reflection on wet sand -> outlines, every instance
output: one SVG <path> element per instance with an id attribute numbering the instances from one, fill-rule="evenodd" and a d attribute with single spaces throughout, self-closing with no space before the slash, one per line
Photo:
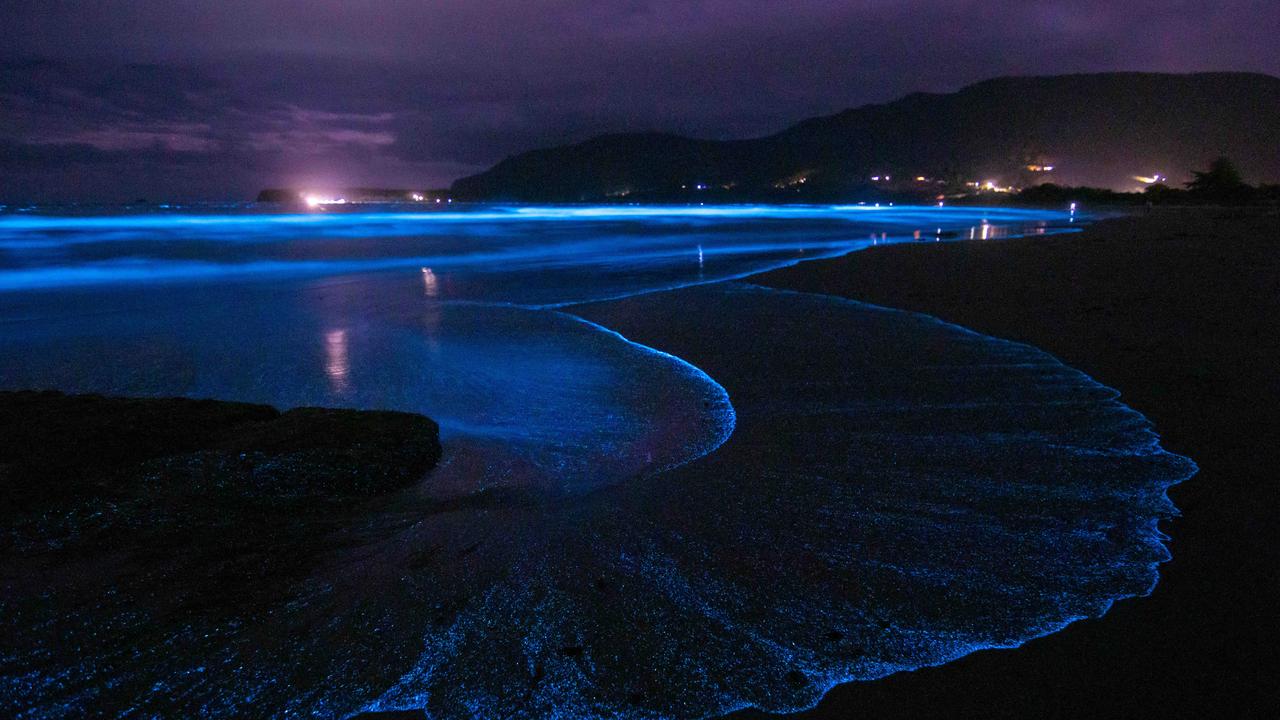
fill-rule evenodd
<path id="1" fill-rule="evenodd" d="M 347 341 L 347 331 L 340 329 L 330 331 L 325 333 L 325 349 L 326 353 L 325 370 L 333 394 L 341 396 L 346 394 L 349 388 L 349 377 L 350 368 Z"/>
<path id="2" fill-rule="evenodd" d="M 411 410 L 440 421 L 445 458 L 422 485 L 302 527 L 303 546 L 247 548 L 241 585 L 209 587 L 204 558 L 139 551 L 68 571 L 42 555 L 6 557 L 5 582 L 40 593 L 10 593 L 1 622 L 11 642 L 0 672 L 43 717 L 104 708 L 155 715 L 344 715 L 362 709 L 427 708 L 433 717 L 590 715 L 698 717 L 748 705 L 780 710 L 808 706 L 832 683 L 936 663 L 984 647 L 1013 645 L 1150 588 L 1165 552 L 1153 523 L 1170 511 L 1163 489 L 1189 471 L 1189 463 L 1161 451 L 1144 419 L 1119 403 L 1112 392 L 1036 351 L 906 313 L 728 283 L 673 289 L 921 235 L 933 240 L 1034 230 L 1046 218 L 1030 213 L 970 210 L 579 209 L 285 221 L 253 218 L 203 223 L 125 219 L 35 223 L 25 236 L 0 221 L 0 244 L 45 243 L 43 260 L 0 266 L 0 288 L 44 286 L 41 294 L 0 292 L 0 380 L 7 386 L 235 399 L 289 406 L 316 405 Z M 70 245 L 117 248 L 116 265 L 87 268 L 67 259 Z M 253 556 L 297 558 L 289 572 L 266 572 Z M 131 283 L 138 262 L 173 284 Z M 247 282 L 246 265 L 274 275 L 275 283 Z"/>
<path id="3" fill-rule="evenodd" d="M 424 267 L 421 270 L 425 295 L 429 298 L 436 298 L 439 294 L 439 287 L 438 280 L 434 272 L 430 268 Z"/>

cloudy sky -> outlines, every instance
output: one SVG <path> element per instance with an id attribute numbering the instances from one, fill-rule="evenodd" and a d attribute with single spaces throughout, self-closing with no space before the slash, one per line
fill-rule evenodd
<path id="1" fill-rule="evenodd" d="M 625 130 L 664 130 L 720 139 L 767 134 L 802 118 L 920 90 L 948 91 L 991 76 L 1122 70 L 1251 70 L 1280 75 L 1280 2 L 1273 0 L 531 0 L 0 0 L 0 200 L 244 198 L 269 185 L 439 187 L 523 149 Z"/>

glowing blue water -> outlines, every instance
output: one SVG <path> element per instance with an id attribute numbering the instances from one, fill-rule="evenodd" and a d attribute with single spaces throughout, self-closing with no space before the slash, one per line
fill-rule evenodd
<path id="1" fill-rule="evenodd" d="M 734 206 L 730 207 L 664 207 L 498 208 L 459 212 L 318 213 L 303 215 L 226 214 L 200 215 L 167 214 L 79 217 L 0 214 L 0 292 L 115 285 L 133 288 L 160 283 L 206 284 L 231 280 L 288 280 L 356 275 L 384 271 L 421 272 L 422 291 L 433 298 L 496 301 L 533 305 L 564 304 L 739 276 L 779 264 L 852 251 L 875 243 L 957 236 L 986 238 L 1016 232 L 1045 232 L 1066 227 L 1073 218 L 1067 213 L 1010 209 Z"/>
<path id="2" fill-rule="evenodd" d="M 868 245 L 1056 231 L 1070 224 L 1066 214 L 978 208 L 692 208 L 484 208 L 469 212 L 268 216 L 251 212 L 76 217 L 0 216 L 0 387 L 31 387 L 415 410 L 441 420 L 447 457 L 422 486 L 372 506 L 300 577 L 278 578 L 279 607 L 264 615 L 229 605 L 175 618 L 170 591 L 133 572 L 91 584 L 30 558 L 12 557 L 5 575 L 46 588 L 38 597 L 4 597 L 4 627 L 15 639 L 0 658 L 0 708 L 22 717 L 50 717 L 104 708 L 142 714 L 342 716 L 361 709 L 428 708 L 434 717 L 703 716 L 750 705 L 779 710 L 810 705 L 832 684 L 946 661 L 979 648 L 1015 645 L 1150 589 L 1165 553 L 1155 522 L 1173 511 L 1163 491 L 1193 466 L 1160 450 L 1149 425 L 1108 390 L 1042 353 L 908 313 L 721 281 L 783 264 L 855 250 Z M 516 500 L 466 501 L 515 487 Z"/>
<path id="3" fill-rule="evenodd" d="M 732 278 L 805 259 L 849 252 L 876 243 L 1057 231 L 1069 226 L 1070 214 L 1014 209 L 735 206 L 729 207 L 478 207 L 469 211 L 266 214 L 241 207 L 197 215 L 157 209 L 146 215 L 0 214 L 0 385 L 145 395 L 181 395 L 263 402 L 285 407 L 312 405 L 397 409 L 424 413 L 440 421 L 452 452 L 469 456 L 476 443 L 501 454 L 505 470 L 457 480 L 483 489 L 506 484 L 585 489 L 655 471 L 705 453 L 723 441 L 732 428 L 732 411 L 722 389 L 695 368 L 562 316 L 510 307 L 544 308 Z"/>

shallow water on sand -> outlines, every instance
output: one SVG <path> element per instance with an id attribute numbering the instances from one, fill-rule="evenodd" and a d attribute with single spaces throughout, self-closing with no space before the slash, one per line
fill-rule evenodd
<path id="1" fill-rule="evenodd" d="M 164 304 L 159 298 L 140 309 L 53 318 L 0 330 L 6 339 L 0 357 L 5 386 L 130 395 L 212 397 L 292 407 L 311 406 L 392 409 L 425 413 L 440 423 L 447 452 L 458 462 L 479 462 L 484 469 L 428 484 L 432 494 L 449 496 L 502 487 L 571 493 L 647 474 L 700 455 L 719 445 L 732 429 L 732 408 L 722 389 L 695 368 L 561 312 L 498 305 L 373 299 L 362 284 L 339 283 L 294 293 L 256 286 L 203 294 L 200 302 Z"/>
<path id="2" fill-rule="evenodd" d="M 645 475 L 701 455 L 718 445 L 732 431 L 732 411 L 722 389 L 698 369 L 548 307 L 721 280 L 801 260 L 837 254 L 884 242 L 1058 231 L 1070 226 L 1069 214 L 1002 209 L 744 207 L 553 207 L 475 208 L 466 212 L 361 212 L 282 215 L 235 209 L 197 214 L 155 209 L 145 215 L 0 214 L 0 386 L 156 396 L 179 395 L 269 403 L 283 408 L 307 405 L 392 409 L 425 413 L 440 422 L 449 450 L 495 466 L 439 491 L 460 492 L 512 485 L 575 491 Z"/>
<path id="3" fill-rule="evenodd" d="M 847 252 L 878 243 L 965 237 L 989 239 L 1015 232 L 1049 232 L 1071 227 L 1072 214 L 1018 209 L 795 206 L 733 206 L 725 207 L 551 207 L 475 208 L 466 212 L 340 212 L 299 215 L 264 214 L 240 208 L 202 214 L 155 210 L 145 215 L 71 217 L 0 213 L 0 291 L 118 287 L 133 290 L 161 284 L 203 286 L 251 279 L 276 283 L 322 278 L 352 278 L 380 272 L 408 277 L 416 273 L 416 295 L 440 299 L 514 303 L 529 306 L 565 304 L 734 277 L 801 260 Z"/>
<path id="4" fill-rule="evenodd" d="M 191 587 L 156 586 L 148 558 L 123 558 L 86 576 L 50 564 L 48 554 L 8 557 L 3 575 L 6 647 L 0 661 L 0 707 L 29 718 L 102 709 L 165 714 L 342 716 L 364 709 L 427 708 L 433 716 L 703 716 L 750 705 L 777 710 L 808 706 L 833 684 L 946 661 L 979 648 L 1015 645 L 1150 589 L 1166 554 L 1155 522 L 1174 511 L 1163 492 L 1194 466 L 1159 449 L 1148 423 L 1095 382 L 1033 348 L 991 339 L 925 317 L 819 296 L 777 292 L 726 280 L 765 268 L 888 242 L 1055 231 L 1070 219 L 1060 214 L 973 210 L 830 208 L 521 208 L 427 215 L 392 213 L 305 218 L 235 214 L 76 218 L 0 216 L 0 386 L 252 400 L 287 407 L 310 404 L 416 410 L 440 420 L 447 456 L 420 487 L 369 503 L 340 530 L 327 529 L 298 574 L 257 579 L 252 602 L 211 602 L 196 616 L 174 611 Z"/>

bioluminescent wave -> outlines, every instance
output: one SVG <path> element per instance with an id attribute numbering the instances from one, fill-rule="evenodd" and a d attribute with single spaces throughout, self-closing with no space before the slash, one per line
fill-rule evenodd
<path id="1" fill-rule="evenodd" d="M 437 298 L 553 305 L 736 277 L 797 260 L 843 253 L 876 243 L 961 236 L 986 238 L 1011 232 L 1050 232 L 1069 226 L 1071 214 L 1017 209 L 733 206 L 729 207 L 519 207 L 431 213 L 380 212 L 291 215 L 238 214 L 63 217 L 0 214 L 0 293 L 77 288 L 137 288 L 159 284 L 202 284 L 254 281 L 276 282 L 421 270 Z"/>
<path id="2" fill-rule="evenodd" d="M 779 711 L 811 705 L 830 685 L 948 661 L 979 648 L 1014 646 L 1151 589 L 1166 553 L 1155 523 L 1173 512 L 1164 490 L 1194 470 L 1190 462 L 1162 451 L 1148 423 L 1107 389 L 1034 348 L 989 338 L 922 316 L 813 295 L 771 291 L 726 279 L 876 244 L 1059 231 L 1070 217 L 1037 211 L 917 208 L 581 208 L 277 216 L 238 212 L 189 216 L 0 217 L 0 388 L 38 387 L 135 395 L 172 395 L 423 412 L 441 423 L 446 457 L 420 485 L 290 533 L 287 547 L 249 547 L 237 558 L 172 557 L 142 545 L 95 556 L 92 508 L 59 548 L 7 547 L 1 574 L 0 709 L 21 719 L 90 714 L 343 717 L 365 710 L 425 708 L 431 717 L 702 717 L 750 705 Z"/>
<path id="3" fill-rule="evenodd" d="M 643 475 L 690 459 L 717 447 L 733 429 L 732 408 L 722 388 L 687 363 L 635 344 L 567 314 L 501 305 L 424 302 L 414 294 L 409 302 L 362 295 L 364 284 L 340 284 L 304 291 L 299 298 L 257 287 L 205 296 L 202 301 L 176 305 L 148 304 L 138 311 L 66 316 L 3 328 L 0 367 L 6 388 L 44 388 L 123 395 L 233 398 L 283 407 L 313 406 L 392 409 L 425 413 L 440 423 L 449 457 L 473 456 L 483 448 L 483 470 L 454 480 L 466 486 L 431 483 L 431 494 L 460 494 L 503 486 L 574 492 Z"/>

